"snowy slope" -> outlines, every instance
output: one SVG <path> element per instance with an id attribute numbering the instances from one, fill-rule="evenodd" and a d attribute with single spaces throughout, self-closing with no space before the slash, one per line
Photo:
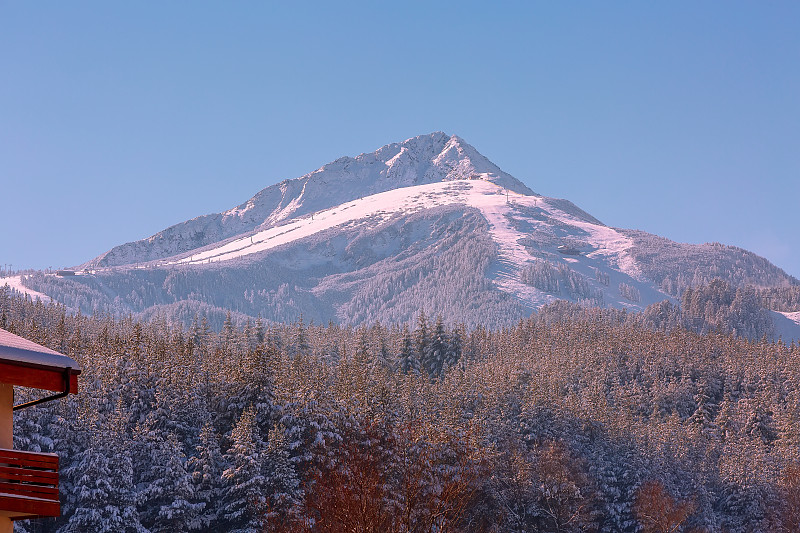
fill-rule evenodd
<path id="1" fill-rule="evenodd" d="M 800 339 L 800 311 L 792 312 L 782 312 L 770 311 L 775 328 L 775 336 L 784 339 L 787 343 L 793 339 Z"/>
<path id="2" fill-rule="evenodd" d="M 9 276 L 7 277 L 0 277 L 0 287 L 8 286 L 9 288 L 29 296 L 34 300 L 38 298 L 39 299 L 46 303 L 52 299 L 48 295 L 31 289 L 24 286 L 21 280 L 22 276 Z"/>

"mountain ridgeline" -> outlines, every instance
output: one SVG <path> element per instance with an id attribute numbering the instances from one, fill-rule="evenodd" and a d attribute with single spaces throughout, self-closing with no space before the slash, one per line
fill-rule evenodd
<path id="1" fill-rule="evenodd" d="M 384 146 L 374 152 L 339 159 L 301 177 L 269 186 L 236 208 L 178 223 L 148 238 L 120 245 L 76 268 L 76 276 L 62 277 L 42 272 L 25 276 L 25 286 L 46 294 L 74 310 L 190 322 L 198 314 L 219 326 L 229 312 L 239 324 L 257 316 L 269 322 L 290 322 L 302 317 L 317 323 L 361 324 L 375 322 L 410 323 L 420 311 L 468 326 L 504 327 L 555 301 L 564 300 L 583 305 L 641 311 L 665 301 L 677 307 L 686 290 L 720 280 L 734 296 L 737 290 L 768 291 L 777 312 L 797 311 L 783 295 L 793 295 L 799 282 L 765 259 L 743 249 L 719 244 L 682 244 L 640 231 L 609 227 L 567 200 L 541 196 L 501 169 L 460 138 L 439 132 Z M 764 315 L 755 327 L 733 326 L 733 317 L 702 321 L 751 334 L 777 332 L 768 325 L 777 314 L 763 310 L 765 299 L 756 295 L 757 308 Z M 781 314 L 784 323 L 796 324 Z"/>

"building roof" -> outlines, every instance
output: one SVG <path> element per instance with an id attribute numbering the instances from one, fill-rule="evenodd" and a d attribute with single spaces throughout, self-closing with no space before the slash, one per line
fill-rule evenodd
<path id="1" fill-rule="evenodd" d="M 77 393 L 78 387 L 77 376 L 81 371 L 80 365 L 73 359 L 69 357 L 4 330 L 0 328 L 0 383 L 60 392 Z"/>
<path id="2" fill-rule="evenodd" d="M 68 368 L 80 371 L 80 365 L 73 359 L 48 348 L 40 345 L 4 330 L 0 328 L 0 360 L 11 362 L 25 363 L 38 366 L 62 370 Z"/>

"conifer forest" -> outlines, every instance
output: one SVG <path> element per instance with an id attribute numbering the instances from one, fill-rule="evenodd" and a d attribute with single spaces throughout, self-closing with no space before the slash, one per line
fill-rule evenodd
<path id="1" fill-rule="evenodd" d="M 467 327 L 421 311 L 414 323 L 343 326 L 299 320 L 286 324 L 229 317 L 217 331 L 199 314 L 188 327 L 156 318 L 142 323 L 133 317 L 69 314 L 65 309 L 0 288 L 0 327 L 77 359 L 82 368 L 79 394 L 22 411 L 15 418 L 15 448 L 60 454 L 62 517 L 17 523 L 19 532 L 389 532 L 412 533 L 479 532 L 787 532 L 800 530 L 800 346 L 767 340 L 767 326 L 759 326 L 755 292 L 724 298 L 729 286 L 714 284 L 688 292 L 683 305 L 712 312 L 699 328 L 685 322 L 676 306 L 665 304 L 638 314 L 555 302 L 508 328 Z M 17 389 L 17 401 L 32 399 L 40 392 Z"/>

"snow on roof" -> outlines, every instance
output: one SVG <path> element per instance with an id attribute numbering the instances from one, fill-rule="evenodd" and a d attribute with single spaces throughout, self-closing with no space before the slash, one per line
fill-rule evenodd
<path id="1" fill-rule="evenodd" d="M 0 361 L 11 361 L 53 368 L 62 369 L 69 367 L 76 371 L 80 371 L 80 366 L 76 361 L 69 357 L 4 330 L 0 328 Z"/>

